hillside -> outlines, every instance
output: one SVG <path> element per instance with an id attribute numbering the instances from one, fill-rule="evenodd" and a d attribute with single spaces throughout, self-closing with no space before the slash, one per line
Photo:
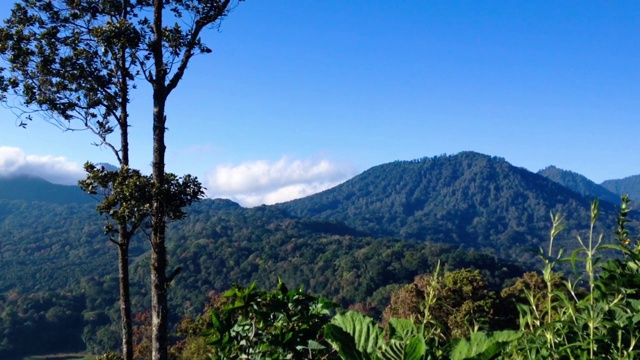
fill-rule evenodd
<path id="1" fill-rule="evenodd" d="M 617 194 L 624 195 L 629 195 L 629 197 L 636 205 L 640 200 L 640 175 L 634 175 L 622 179 L 608 180 L 603 182 L 601 186 Z"/>
<path id="2" fill-rule="evenodd" d="M 309 292 L 330 298 L 345 307 L 359 303 L 379 315 L 388 301 L 390 291 L 413 280 L 415 276 L 433 270 L 439 261 L 445 269 L 473 267 L 481 270 L 495 287 L 522 274 L 523 269 L 490 255 L 462 250 L 456 245 L 406 241 L 395 239 L 365 236 L 341 223 L 293 218 L 281 210 L 266 206 L 247 209 L 227 200 L 204 200 L 189 208 L 190 216 L 184 221 L 171 224 L 168 231 L 169 269 L 181 267 L 182 271 L 171 286 L 170 299 L 174 324 L 182 315 L 199 313 L 214 295 L 230 288 L 233 283 L 248 284 L 254 281 L 262 288 L 272 287 L 281 277 L 291 288 L 302 286 Z M 29 354 L 33 351 L 83 351 L 84 347 L 96 354 L 118 346 L 117 299 L 116 250 L 101 232 L 102 220 L 94 213 L 93 206 L 72 204 L 63 205 L 34 202 L 0 200 L 0 272 L 0 312 L 15 320 L 0 321 L 0 358 Z M 132 243 L 131 255 L 132 297 L 134 313 L 143 313 L 149 307 L 147 241 L 141 236 Z M 63 328 L 75 345 L 55 346 L 64 343 L 50 333 Z M 30 340 L 33 336 L 49 339 L 34 347 Z"/>
<path id="3" fill-rule="evenodd" d="M 17 200 L 34 201 L 58 204 L 68 204 L 72 203 L 83 204 L 88 204 L 97 202 L 93 198 L 85 193 L 77 186 L 70 186 L 53 184 L 39 178 L 27 176 L 18 176 L 14 177 L 0 177 L 0 200 Z"/>
<path id="4" fill-rule="evenodd" d="M 560 169 L 554 166 L 550 166 L 537 172 L 538 174 L 543 176 L 580 194 L 592 199 L 596 198 L 602 201 L 606 201 L 613 204 L 619 204 L 620 200 L 620 192 L 617 191 L 613 192 L 609 189 L 590 180 L 584 176 L 571 171 Z"/>
<path id="5" fill-rule="evenodd" d="M 512 166 L 503 159 L 470 152 L 455 155 L 396 162 L 375 167 L 343 184 L 319 194 L 283 204 L 246 209 L 229 200 L 203 200 L 188 208 L 189 216 L 183 221 L 171 223 L 167 234 L 170 271 L 179 266 L 183 270 L 172 284 L 170 298 L 174 323 L 181 315 L 198 313 L 213 295 L 228 289 L 233 283 L 246 284 L 255 281 L 263 288 L 272 287 L 280 276 L 290 287 L 302 286 L 311 293 L 328 297 L 345 307 L 357 304 L 378 315 L 388 301 L 391 290 L 412 281 L 415 276 L 433 270 L 439 261 L 446 270 L 467 267 L 479 268 L 495 288 L 522 273 L 525 267 L 537 267 L 534 255 L 527 250 L 546 244 L 550 227 L 549 210 L 564 214 L 569 229 L 586 229 L 590 199 L 537 174 Z M 36 179 L 13 181 L 14 190 L 0 193 L 0 292 L 0 314 L 15 314 L 0 326 L 0 357 L 29 353 L 31 344 L 16 342 L 26 334 L 51 339 L 46 349 L 56 349 L 56 338 L 46 333 L 62 328 L 76 340 L 63 351 L 83 350 L 82 345 L 95 353 L 117 346 L 117 277 L 115 248 L 101 231 L 105 221 L 95 213 L 95 201 L 89 197 L 74 198 L 75 187 L 60 187 Z M 148 309 L 148 243 L 142 234 L 131 243 L 132 300 L 135 314 Z M 575 232 L 567 232 L 558 237 L 557 247 L 575 247 Z M 600 223 L 612 225 L 613 204 L 603 203 Z M 37 192 L 29 190 L 32 186 L 57 190 Z"/>
<path id="6" fill-rule="evenodd" d="M 531 260 L 528 256 L 522 257 L 525 249 L 537 247 L 547 241 L 550 226 L 549 211 L 564 214 L 568 227 L 582 229 L 588 224 L 590 199 L 542 176 L 511 165 L 503 159 L 471 152 L 464 152 L 450 156 L 441 156 L 411 161 L 399 161 L 377 166 L 336 187 L 308 197 L 276 205 L 298 217 L 343 222 L 356 229 L 376 236 L 389 236 L 409 240 L 423 240 L 459 244 L 467 247 L 493 251 L 501 258 Z M 572 249 L 575 245 L 574 238 L 566 233 L 557 244 Z M 604 202 L 601 207 L 605 217 L 614 214 L 614 206 Z"/>

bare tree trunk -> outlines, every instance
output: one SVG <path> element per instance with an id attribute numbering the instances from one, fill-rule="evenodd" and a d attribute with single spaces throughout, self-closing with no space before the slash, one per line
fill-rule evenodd
<path id="1" fill-rule="evenodd" d="M 164 186 L 165 178 L 165 106 L 167 93 L 166 88 L 166 72 L 162 48 L 163 41 L 162 30 L 163 19 L 162 14 L 164 5 L 162 0 L 154 0 L 154 41 L 152 47 L 155 69 L 153 89 L 153 159 L 152 166 L 154 187 L 152 209 L 151 266 L 152 335 L 152 360 L 167 360 L 168 356 L 167 345 L 168 339 L 168 302 L 166 269 L 167 265 L 165 240 L 166 222 L 166 212 L 162 195 L 158 190 Z"/>
<path id="2" fill-rule="evenodd" d="M 123 360 L 133 360 L 132 328 L 130 290 L 129 269 L 129 239 L 124 228 L 120 227 L 119 232 L 118 258 L 119 278 L 120 301 L 121 319 L 122 343 Z"/>
<path id="3" fill-rule="evenodd" d="M 167 352 L 168 310 L 167 283 L 166 269 L 167 265 L 165 238 L 166 224 L 164 203 L 159 192 L 155 191 L 153 197 L 152 219 L 151 285 L 152 313 L 152 360 L 166 360 L 168 356 Z M 154 95 L 154 104 L 157 96 L 159 102 L 154 107 L 154 115 L 153 178 L 156 189 L 162 188 L 164 184 L 165 165 L 164 160 L 165 151 L 164 136 L 165 129 L 164 124 L 164 97 Z"/>
<path id="4" fill-rule="evenodd" d="M 120 298 L 121 320 L 122 342 L 122 355 L 124 360 L 133 360 L 133 334 L 131 312 L 130 283 L 129 272 L 129 249 L 130 241 L 133 235 L 127 228 L 127 224 L 120 223 L 118 230 L 119 237 L 118 246 L 118 259 Z M 128 47 L 124 42 L 120 46 L 118 57 L 118 64 L 120 80 L 120 114 L 119 125 L 121 149 L 121 169 L 129 166 L 128 111 L 129 94 L 127 56 Z M 123 0 L 122 15 L 123 20 L 128 20 L 129 14 L 129 0 Z"/>

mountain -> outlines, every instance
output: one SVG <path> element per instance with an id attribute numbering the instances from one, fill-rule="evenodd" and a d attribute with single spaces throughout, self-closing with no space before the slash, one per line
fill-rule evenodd
<path id="1" fill-rule="evenodd" d="M 409 240 L 426 240 L 458 244 L 472 248 L 494 251 L 498 256 L 513 259 L 532 259 L 523 249 L 537 247 L 547 242 L 550 225 L 549 211 L 563 214 L 569 228 L 582 229 L 588 226 L 590 199 L 542 176 L 511 165 L 503 159 L 472 152 L 463 152 L 456 155 L 427 158 L 411 161 L 398 161 L 377 166 L 336 187 L 308 197 L 279 204 L 275 207 L 285 210 L 298 217 L 342 222 L 355 229 L 377 236 L 389 236 Z M 557 245 L 570 249 L 576 246 L 575 238 L 567 233 L 557 240 Z M 610 220 L 615 211 L 613 205 L 602 202 L 601 210 L 605 218 Z"/>
<path id="2" fill-rule="evenodd" d="M 108 171 L 118 171 L 120 168 L 117 166 L 107 163 L 98 163 L 94 164 L 98 167 L 98 166 L 102 166 L 103 167 Z"/>
<path id="3" fill-rule="evenodd" d="M 35 201 L 58 204 L 69 204 L 73 203 L 82 204 L 96 203 L 96 200 L 81 190 L 79 186 L 71 186 L 52 184 L 40 178 L 28 176 L 17 176 L 13 177 L 0 177 L 0 199 L 7 200 L 16 200 Z"/>
<path id="4" fill-rule="evenodd" d="M 468 267 L 479 269 L 497 288 L 507 280 L 521 275 L 525 266 L 537 268 L 536 258 L 528 249 L 547 246 L 550 228 L 549 211 L 562 213 L 568 229 L 588 228 L 590 199 L 542 176 L 511 165 L 503 159 L 471 152 L 454 155 L 395 162 L 374 167 L 341 185 L 315 195 L 281 204 L 247 209 L 229 200 L 203 200 L 190 207 L 186 220 L 168 224 L 167 241 L 170 271 L 179 266 L 183 270 L 171 285 L 170 300 L 174 323 L 181 314 L 196 314 L 215 295 L 226 290 L 234 283 L 247 285 L 254 281 L 262 288 L 274 287 L 280 277 L 290 288 L 302 286 L 310 293 L 328 297 L 345 307 L 359 304 L 379 312 L 388 302 L 390 292 L 402 284 L 410 283 L 416 275 L 431 272 L 439 263 L 446 270 Z M 95 201 L 75 187 L 62 187 L 31 178 L 22 178 L 0 183 L 0 297 L 0 314 L 17 314 L 6 317 L 21 321 L 0 321 L 0 358 L 31 354 L 34 338 L 57 339 L 46 332 L 62 329 L 75 336 L 74 346 L 84 346 L 95 354 L 118 346 L 118 314 L 116 248 L 103 233 L 104 219 L 95 212 Z M 142 233 L 132 241 L 130 262 L 134 313 L 144 312 L 150 303 L 148 285 L 149 247 L 146 235 Z M 613 204 L 602 202 L 599 231 L 609 235 L 611 225 L 615 224 Z M 555 248 L 576 248 L 575 231 L 567 230 L 557 237 Z M 81 351 L 75 347 L 59 351 Z"/>
<path id="5" fill-rule="evenodd" d="M 640 199 L 640 175 L 634 175 L 622 179 L 608 180 L 603 182 L 601 186 L 617 194 L 622 195 L 629 195 L 629 197 L 636 205 Z"/>
<path id="6" fill-rule="evenodd" d="M 204 200 L 191 206 L 186 220 L 171 223 L 167 232 L 167 241 L 170 271 L 179 266 L 183 270 L 172 283 L 169 297 L 173 324 L 184 314 L 194 315 L 200 313 L 213 296 L 229 289 L 233 283 L 248 285 L 255 281 L 260 288 L 272 288 L 281 278 L 291 289 L 303 286 L 306 292 L 330 298 L 345 308 L 356 303 L 380 315 L 387 303 L 392 290 L 413 280 L 417 275 L 433 271 L 439 263 L 444 270 L 471 267 L 482 271 L 496 289 L 506 281 L 522 275 L 523 269 L 489 254 L 463 250 L 453 244 L 409 241 L 364 235 L 339 222 L 295 218 L 278 208 L 267 206 L 246 209 L 228 200 Z M 62 205 L 36 201 L 0 200 L 0 315 L 0 358 L 18 358 L 39 353 L 90 351 L 97 354 L 118 347 L 119 332 L 117 320 L 119 316 L 116 248 L 101 231 L 104 221 L 96 213 L 93 205 L 69 204 Z M 133 312 L 138 315 L 148 309 L 150 302 L 148 287 L 149 247 L 146 236 L 142 234 L 131 242 L 130 266 Z M 32 338 L 47 339 L 33 344 Z M 67 339 L 61 340 L 62 329 Z"/>
<path id="7" fill-rule="evenodd" d="M 571 171 L 560 169 L 554 166 L 550 166 L 537 172 L 538 174 L 543 176 L 580 194 L 590 198 L 596 198 L 602 201 L 606 201 L 615 204 L 620 204 L 620 197 L 619 192 L 613 192 L 609 189 L 590 180 L 584 176 Z"/>

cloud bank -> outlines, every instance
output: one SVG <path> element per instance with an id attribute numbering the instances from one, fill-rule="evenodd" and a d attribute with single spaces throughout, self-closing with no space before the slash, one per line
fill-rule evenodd
<path id="1" fill-rule="evenodd" d="M 27 155 L 21 149 L 13 147 L 0 146 L 0 177 L 10 177 L 24 175 L 39 177 L 56 184 L 73 185 L 77 184 L 78 179 L 84 178 L 84 171 L 81 165 L 70 161 L 63 157 L 57 157 L 49 155 Z"/>
<path id="2" fill-rule="evenodd" d="M 219 165 L 207 175 L 205 186 L 208 190 L 208 196 L 212 198 L 227 198 L 237 202 L 244 206 L 257 206 L 263 204 L 273 204 L 307 196 L 330 188 L 346 180 L 355 174 L 353 169 L 339 166 L 327 160 L 292 160 L 284 157 L 275 162 L 263 161 L 255 161 L 245 162 L 238 165 Z"/>

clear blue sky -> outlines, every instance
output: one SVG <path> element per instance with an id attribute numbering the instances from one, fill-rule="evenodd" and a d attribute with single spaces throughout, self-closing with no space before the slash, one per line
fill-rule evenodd
<path id="1" fill-rule="evenodd" d="M 578 172 L 597 182 L 640 174 L 640 153 L 637 141 L 640 130 L 640 1 L 334 1 L 249 0 L 240 4 L 222 24 L 220 31 L 209 31 L 205 38 L 214 53 L 196 57 L 169 103 L 167 166 L 173 173 L 194 173 L 206 183 L 211 196 L 227 196 L 248 205 L 273 202 L 323 189 L 377 164 L 469 150 L 503 157 L 513 164 L 535 171 L 550 165 Z M 25 170 L 48 160 L 81 164 L 86 160 L 116 162 L 108 150 L 91 147 L 91 134 L 63 133 L 47 124 L 34 122 L 26 131 L 16 127 L 12 112 L 0 108 L 0 146 L 13 148 L 3 157 L 22 156 Z M 151 102 L 147 89 L 135 94 L 132 141 L 134 165 L 148 172 L 151 159 Z M 7 17 L 10 0 L 0 3 L 0 17 Z M 65 157 L 64 161 L 43 156 Z"/>

